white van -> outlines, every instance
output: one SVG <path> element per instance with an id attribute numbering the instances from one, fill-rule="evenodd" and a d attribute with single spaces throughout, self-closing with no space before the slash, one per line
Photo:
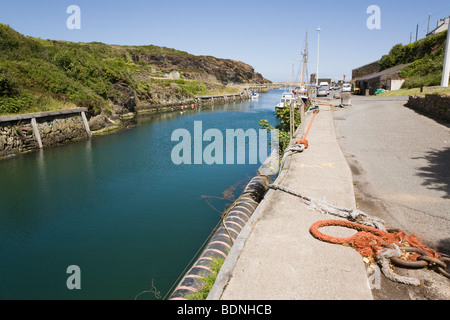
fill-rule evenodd
<path id="1" fill-rule="evenodd" d="M 322 82 L 318 85 L 321 86 L 329 86 L 329 83 L 327 82 Z"/>
<path id="2" fill-rule="evenodd" d="M 343 84 L 342 88 L 342 92 L 351 92 L 351 85 L 349 84 Z"/>

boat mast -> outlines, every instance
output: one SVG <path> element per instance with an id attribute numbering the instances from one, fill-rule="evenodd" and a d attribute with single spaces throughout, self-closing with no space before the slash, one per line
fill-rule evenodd
<path id="1" fill-rule="evenodd" d="M 306 32 L 306 36 L 305 47 L 303 54 L 303 59 L 301 79 L 301 86 L 303 87 L 305 82 L 304 79 L 305 72 L 307 60 L 308 44 L 308 32 Z"/>

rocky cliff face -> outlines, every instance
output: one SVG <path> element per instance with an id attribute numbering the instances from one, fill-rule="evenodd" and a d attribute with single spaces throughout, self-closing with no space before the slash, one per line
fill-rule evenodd
<path id="1" fill-rule="evenodd" d="M 222 83 L 271 83 L 266 79 L 260 74 L 255 72 L 254 68 L 247 64 L 242 62 L 229 59 L 220 59 L 210 56 L 177 55 L 175 54 L 143 54 L 139 55 L 132 55 L 133 61 L 137 62 L 142 61 L 161 70 L 171 71 L 178 70 L 182 76 L 188 79 Z"/>

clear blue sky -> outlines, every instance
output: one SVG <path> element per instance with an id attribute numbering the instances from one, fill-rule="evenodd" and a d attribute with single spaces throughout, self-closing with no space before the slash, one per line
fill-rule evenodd
<path id="1" fill-rule="evenodd" d="M 20 33 L 38 38 L 82 42 L 98 41 L 110 44 L 141 45 L 151 44 L 178 49 L 197 55 L 208 55 L 239 60 L 251 65 L 269 79 L 277 82 L 292 79 L 292 64 L 295 59 L 300 59 L 305 40 L 305 33 L 309 32 L 310 60 L 316 61 L 318 24 L 322 29 L 320 36 L 320 64 L 319 75 L 337 80 L 342 78 L 344 74 L 350 79 L 352 69 L 377 60 L 397 43 L 409 44 L 411 31 L 415 40 L 416 26 L 419 22 L 419 38 L 423 38 L 426 32 L 429 14 L 431 14 L 431 30 L 435 27 L 438 20 L 450 16 L 450 0 L 388 0 L 323 0 L 319 1 L 287 0 L 234 0 L 224 1 L 168 0 L 164 1 L 140 0 L 117 1 L 85 0 L 0 0 L 0 22 L 9 25 Z M 69 5 L 78 5 L 81 10 L 81 30 L 69 30 L 66 26 L 66 21 L 70 15 L 65 12 Z M 381 30 L 369 30 L 365 24 L 370 15 L 365 12 L 370 5 L 378 5 L 381 10 Z M 317 67 L 312 61 L 308 67 L 309 74 L 314 73 Z M 300 69 L 300 61 L 295 61 L 295 74 Z"/>

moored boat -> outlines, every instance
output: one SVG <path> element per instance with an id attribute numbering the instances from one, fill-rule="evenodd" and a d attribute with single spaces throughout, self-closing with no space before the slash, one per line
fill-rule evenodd
<path id="1" fill-rule="evenodd" d="M 291 104 L 295 99 L 294 94 L 289 92 L 284 92 L 286 93 L 283 93 L 279 103 L 277 104 L 276 109 L 281 109 L 287 106 L 290 106 Z"/>
<path id="2" fill-rule="evenodd" d="M 249 98 L 252 100 L 257 100 L 259 98 L 259 94 L 257 92 L 253 92 L 253 93 L 249 95 Z"/>

